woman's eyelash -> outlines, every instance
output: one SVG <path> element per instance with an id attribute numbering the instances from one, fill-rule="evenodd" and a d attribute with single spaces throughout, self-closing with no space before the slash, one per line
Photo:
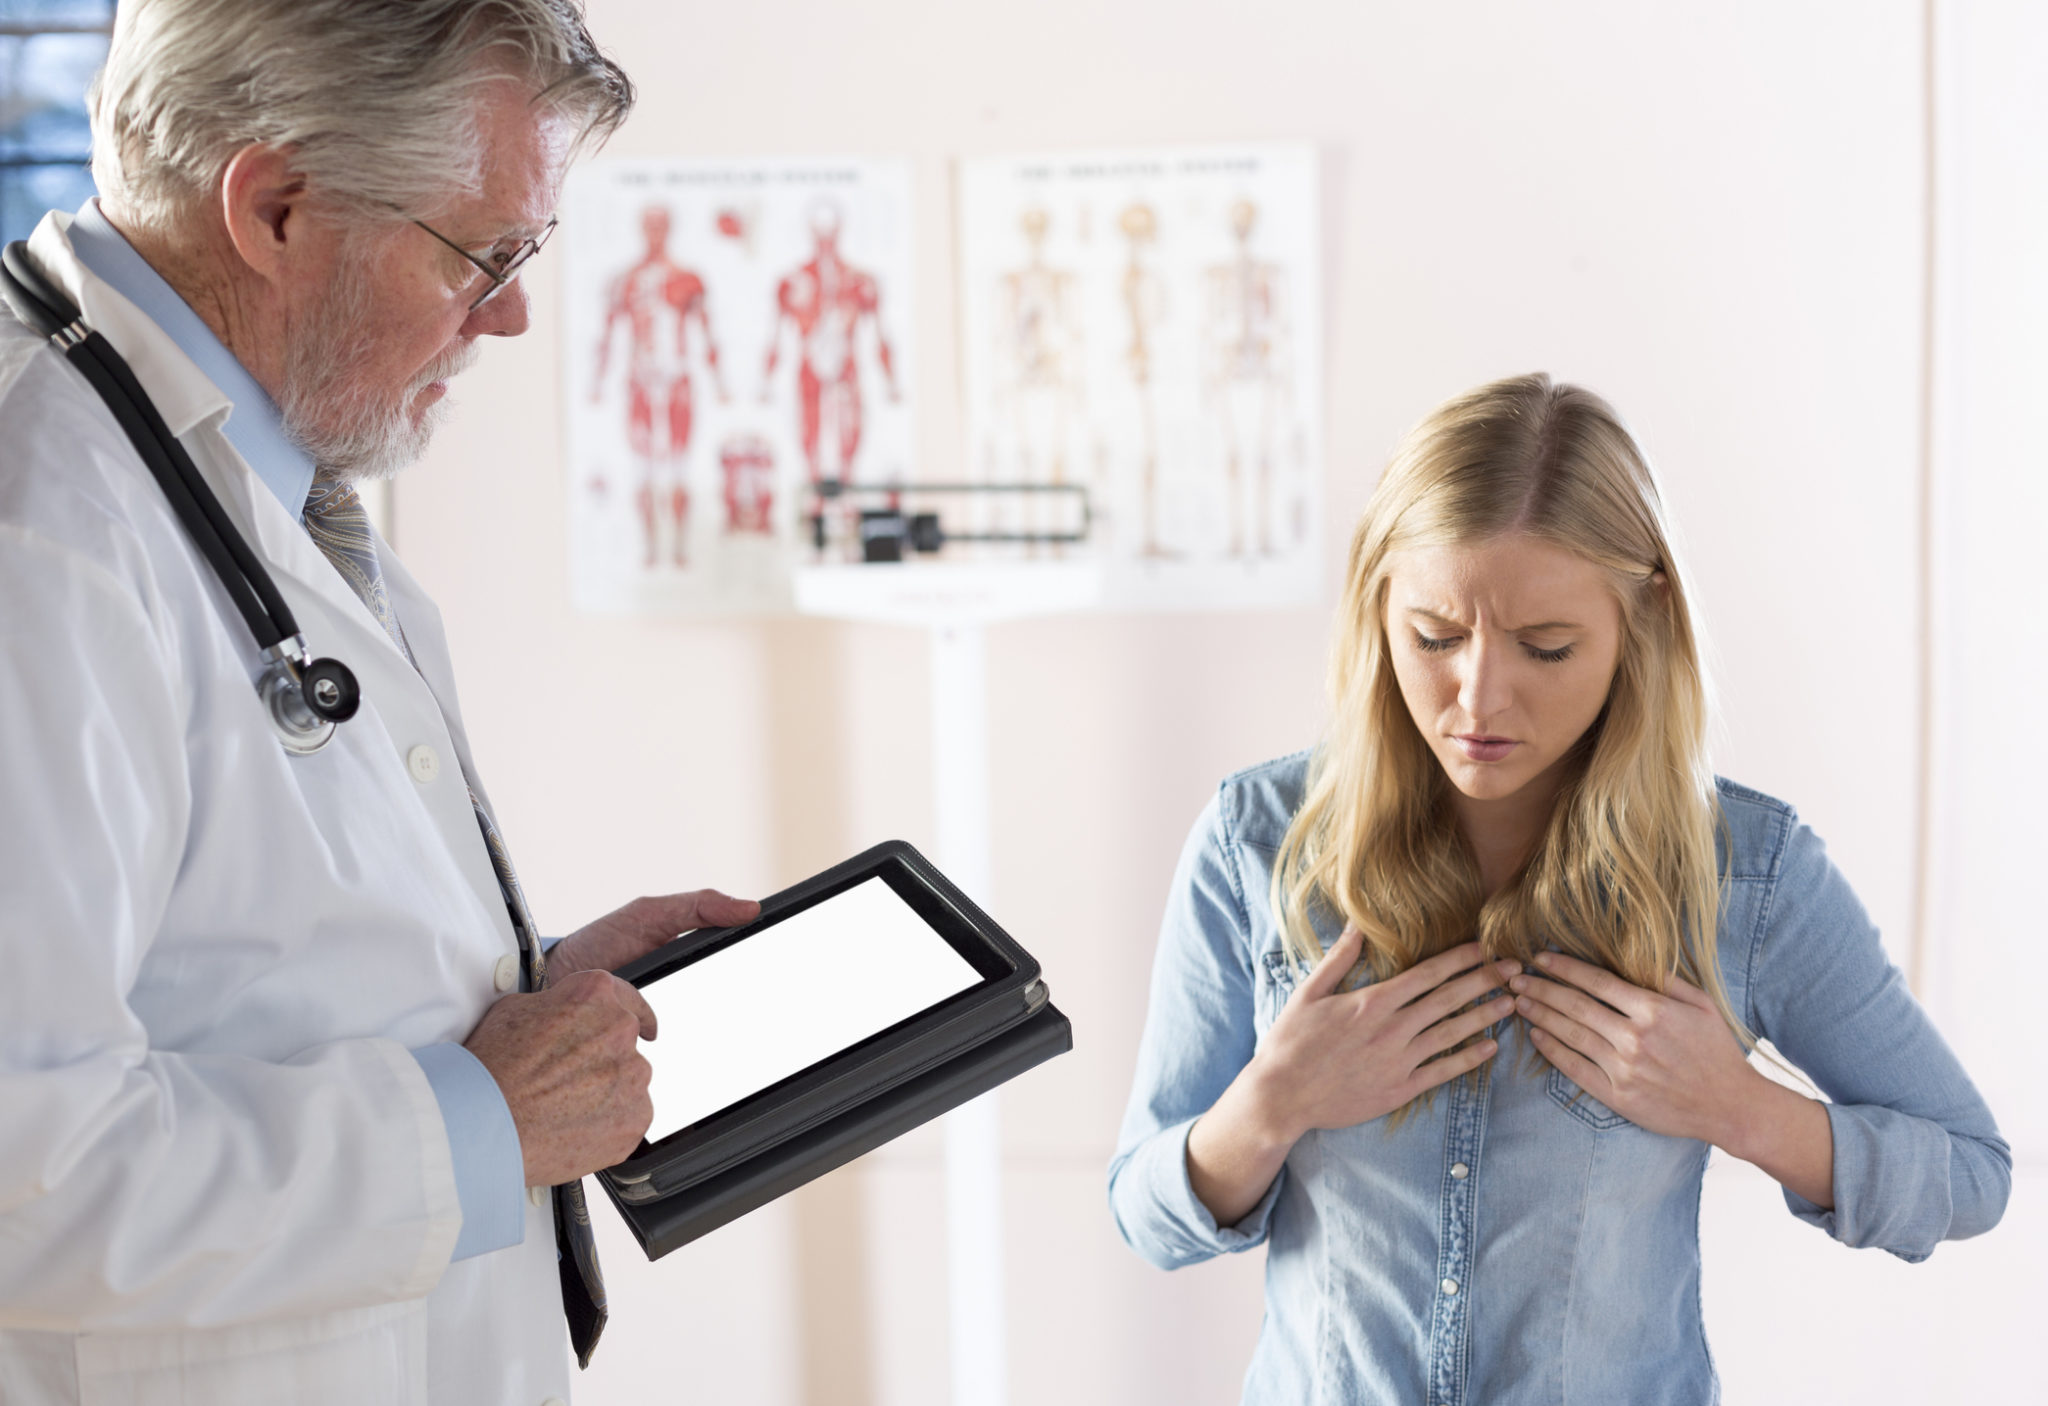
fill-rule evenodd
<path id="1" fill-rule="evenodd" d="M 1413 632 L 1414 643 L 1419 650 L 1431 653 L 1441 653 L 1454 648 L 1461 640 L 1460 636 L 1440 637 L 1429 637 L 1418 630 Z M 1530 657 L 1541 662 L 1556 663 L 1565 661 L 1572 657 L 1575 646 L 1568 644 L 1550 651 L 1524 644 L 1524 648 Z"/>

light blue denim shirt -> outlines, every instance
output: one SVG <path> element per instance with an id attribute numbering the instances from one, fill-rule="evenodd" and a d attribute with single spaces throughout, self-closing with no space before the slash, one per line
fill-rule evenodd
<path id="1" fill-rule="evenodd" d="M 208 326 L 105 217 L 94 198 L 77 211 L 67 233 L 80 262 L 154 321 L 233 403 L 222 431 L 260 480 L 274 492 L 295 520 L 300 520 L 316 467 L 291 439 L 270 397 Z M 451 1259 L 458 1260 L 520 1243 L 525 1232 L 523 1159 L 516 1127 L 499 1088 L 484 1065 L 459 1044 L 443 1043 L 413 1051 L 434 1093 L 448 1131 L 456 1186 L 464 1220 Z"/>
<path id="2" fill-rule="evenodd" d="M 1620 1117 L 1533 1054 L 1519 1021 L 1497 1028 L 1502 1047 L 1483 1081 L 1454 1081 L 1395 1129 L 1387 1119 L 1304 1136 L 1263 1200 L 1235 1226 L 1219 1226 L 1190 1189 L 1185 1153 L 1188 1131 L 1247 1063 L 1299 979 L 1267 900 L 1272 864 L 1305 782 L 1305 752 L 1231 777 L 1197 823 L 1180 862 L 1161 936 L 1135 1083 L 1109 1180 L 1111 1209 L 1124 1239 L 1152 1264 L 1170 1269 L 1266 1243 L 1266 1317 L 1244 1387 L 1245 1403 L 1441 1406 L 1606 1403 L 1694 1406 L 1719 1400 L 1700 1310 L 1698 1212 L 1708 1144 L 1650 1133 Z M 2010 1153 L 1976 1089 L 1884 954 L 1876 930 L 1818 839 L 1785 804 L 1723 780 L 1719 796 L 1728 831 L 1718 951 L 1732 1009 L 1825 1092 L 1834 1143 L 1834 1209 L 1824 1211 L 1787 1190 L 1791 1214 L 1851 1247 L 1881 1247 L 1909 1261 L 1923 1260 L 1941 1240 L 1982 1234 L 2000 1219 L 2010 1190 Z"/>

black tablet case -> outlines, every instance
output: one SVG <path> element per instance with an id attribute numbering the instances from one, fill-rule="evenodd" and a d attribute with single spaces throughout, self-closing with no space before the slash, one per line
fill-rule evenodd
<path id="1" fill-rule="evenodd" d="M 941 897 L 1013 966 L 1012 975 L 992 983 L 964 1011 L 921 1017 L 899 1039 L 853 1068 L 798 1079 L 784 1097 L 696 1146 L 638 1156 L 598 1175 L 605 1190 L 651 1260 L 675 1249 L 1072 1048 L 1068 1019 L 1047 1001 L 1037 962 L 906 842 L 890 841 L 763 901 L 765 918 L 888 861 L 899 862 Z M 678 951 L 693 952 L 714 944 L 732 930 L 696 933 L 619 971 L 628 981 L 673 963 Z M 723 1150 L 706 1163 L 704 1142 Z"/>

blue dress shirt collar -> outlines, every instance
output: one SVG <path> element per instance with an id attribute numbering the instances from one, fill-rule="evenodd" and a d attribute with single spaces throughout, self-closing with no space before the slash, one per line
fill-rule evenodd
<path id="1" fill-rule="evenodd" d="M 155 271 L 103 215 L 96 198 L 88 200 L 74 216 L 68 233 L 79 262 L 155 322 L 234 406 L 220 428 L 231 444 L 297 521 L 301 518 L 316 466 L 289 438 L 278 410 L 266 392 L 178 293 Z"/>

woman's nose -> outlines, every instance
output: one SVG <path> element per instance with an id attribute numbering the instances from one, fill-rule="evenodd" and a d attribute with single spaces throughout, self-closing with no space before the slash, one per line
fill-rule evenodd
<path id="1" fill-rule="evenodd" d="M 1504 660 L 1492 646 L 1475 636 L 1470 648 L 1464 652 L 1458 699 L 1461 710 L 1478 725 L 1483 725 L 1506 711 L 1510 695 Z"/>

